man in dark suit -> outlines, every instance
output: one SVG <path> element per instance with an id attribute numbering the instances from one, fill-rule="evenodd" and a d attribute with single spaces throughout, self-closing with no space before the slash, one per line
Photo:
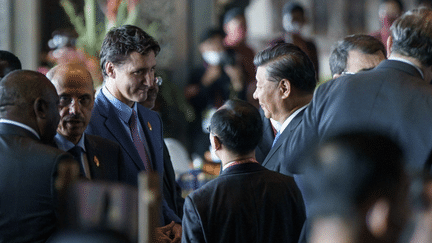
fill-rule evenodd
<path id="1" fill-rule="evenodd" d="M 58 99 L 55 88 L 44 75 L 36 72 L 19 70 L 10 73 L 0 81 L 0 152 L 1 156 L 0 165 L 0 192 L 1 196 L 0 211 L 0 242 L 45 242 L 56 229 L 57 221 L 57 190 L 63 182 L 59 181 L 57 169 L 69 163 L 77 166 L 70 155 L 48 145 L 53 140 L 59 119 L 59 115 L 57 107 Z"/>
<path id="2" fill-rule="evenodd" d="M 305 219 L 304 205 L 301 194 L 292 178 L 266 169 L 257 162 L 254 155 L 254 150 L 262 135 L 263 128 L 259 112 L 253 105 L 241 100 L 230 100 L 212 116 L 209 129 L 212 148 L 221 160 L 223 168 L 219 177 L 211 181 L 187 196 L 184 207 L 182 242 L 298 242 L 300 233 Z"/>
<path id="3" fill-rule="evenodd" d="M 105 85 L 96 98 L 91 119 L 86 131 L 89 134 L 98 135 L 118 143 L 121 146 L 125 169 L 120 172 L 120 180 L 136 186 L 138 173 L 142 171 L 157 172 L 161 181 L 163 177 L 163 147 L 162 124 L 160 117 L 157 113 L 149 110 L 138 103 L 146 100 L 149 87 L 155 85 L 156 56 L 160 50 L 159 44 L 149 35 L 138 27 L 127 25 L 110 30 L 107 34 L 103 42 L 100 54 L 101 64 Z M 179 241 L 181 233 L 180 220 L 168 206 L 165 200 L 163 200 L 162 210 L 164 217 L 164 225 L 174 220 L 176 223 L 173 232 Z"/>
<path id="4" fill-rule="evenodd" d="M 70 151 L 80 164 L 80 169 L 82 176 L 91 179 L 115 181 L 119 181 L 119 168 L 122 164 L 121 150 L 119 145 L 105 138 L 84 133 L 90 120 L 92 111 L 94 104 L 94 94 L 93 81 L 91 75 L 86 68 L 78 64 L 61 64 L 51 69 L 46 75 L 54 85 L 59 96 L 60 114 L 60 121 L 55 138 L 55 142 L 58 148 L 64 151 Z"/>
<path id="5" fill-rule="evenodd" d="M 181 218 L 183 214 L 183 208 L 184 200 L 181 195 L 181 189 L 177 182 L 176 182 L 174 170 L 169 152 L 164 141 L 163 155 L 164 163 L 163 186 L 163 194 L 166 201 L 169 207 Z M 159 86 L 162 85 L 162 78 L 160 77 L 155 78 L 156 83 L 157 84 L 149 88 L 147 98 L 144 102 L 140 102 L 140 104 L 149 109 L 152 110 L 155 106 L 159 90 Z"/>
<path id="6" fill-rule="evenodd" d="M 308 152 L 311 144 L 319 142 L 335 133 L 362 127 L 367 127 L 389 131 L 393 139 L 401 145 L 406 154 L 408 165 L 413 169 L 422 169 L 427 159 L 432 146 L 432 131 L 430 127 L 432 120 L 432 91 L 429 83 L 432 78 L 432 11 L 427 9 L 418 9 L 406 13 L 395 21 L 391 29 L 392 33 L 388 40 L 388 48 L 389 58 L 380 63 L 375 69 L 353 75 L 346 75 L 321 85 L 316 91 L 313 99 L 303 116 L 303 122 L 290 139 L 290 147 L 287 152 L 285 173 L 299 173 L 299 163 Z"/>
<path id="7" fill-rule="evenodd" d="M 274 119 L 280 124 L 280 128 L 274 140 L 272 147 L 268 153 L 262 164 L 266 168 L 274 171 L 281 172 L 281 166 L 284 162 L 287 155 L 286 150 L 288 146 L 287 141 L 289 137 L 299 124 L 304 110 L 312 98 L 316 83 L 316 78 L 313 64 L 305 53 L 293 44 L 285 43 L 270 47 L 258 53 L 255 57 L 254 64 L 258 67 L 256 76 L 257 82 L 257 87 L 254 93 L 254 98 L 258 100 L 260 105 L 264 112 L 265 117 Z"/>

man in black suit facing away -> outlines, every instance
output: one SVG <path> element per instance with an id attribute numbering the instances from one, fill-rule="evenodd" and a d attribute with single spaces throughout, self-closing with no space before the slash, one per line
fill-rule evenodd
<path id="1" fill-rule="evenodd" d="M 59 183 L 57 179 L 57 169 L 61 166 L 75 163 L 70 155 L 46 144 L 52 143 L 59 120 L 59 115 L 57 107 L 58 99 L 55 88 L 43 74 L 31 71 L 18 70 L 8 74 L 0 82 L 0 196 L 0 242 L 45 242 L 56 229 L 57 217 L 56 213 L 57 199 L 57 191 Z"/>
<path id="2" fill-rule="evenodd" d="M 236 100 L 230 100 L 217 111 L 211 119 L 210 130 L 210 141 L 217 156 L 221 159 L 223 168 L 220 176 L 187 196 L 184 207 L 182 242 L 279 242 L 298 242 L 300 233 L 305 219 L 304 205 L 301 194 L 292 178 L 269 170 L 260 165 L 255 158 L 255 148 L 262 136 L 263 127 L 259 112 L 254 106 L 244 101 Z"/>
<path id="3" fill-rule="evenodd" d="M 257 82 L 257 87 L 253 95 L 254 98 L 258 100 L 266 118 L 271 118 L 280 124 L 280 128 L 275 138 L 272 146 L 269 150 L 266 140 L 259 144 L 257 150 L 262 154 L 268 153 L 261 165 L 268 169 L 288 175 L 292 174 L 282 172 L 281 167 L 287 156 L 286 150 L 288 146 L 287 141 L 293 132 L 301 122 L 304 110 L 312 98 L 316 83 L 316 77 L 313 64 L 307 55 L 298 47 L 292 44 L 285 43 L 270 47 L 260 52 L 255 56 L 254 63 L 258 67 L 256 76 Z M 267 131 L 271 126 L 270 122 L 267 122 Z"/>
<path id="4" fill-rule="evenodd" d="M 80 168 L 81 176 L 89 179 L 93 179 L 113 181 L 119 181 L 119 166 L 121 166 L 121 149 L 119 145 L 107 139 L 98 136 L 86 134 L 84 132 L 90 120 L 94 102 L 95 92 L 91 75 L 86 68 L 78 64 L 61 64 L 51 69 L 46 75 L 54 85 L 59 96 L 60 114 L 60 122 L 57 129 L 57 133 L 54 139 L 57 146 L 61 150 L 70 152 L 80 164 Z"/>

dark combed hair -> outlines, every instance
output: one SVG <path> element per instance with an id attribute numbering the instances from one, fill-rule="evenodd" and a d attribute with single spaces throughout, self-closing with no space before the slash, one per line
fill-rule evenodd
<path id="1" fill-rule="evenodd" d="M 395 21 L 391 27 L 391 35 L 393 39 L 392 52 L 394 52 L 406 56 L 414 58 L 420 61 L 422 65 L 428 67 L 432 65 L 432 10 L 425 8 L 419 8 L 407 12 Z"/>
<path id="2" fill-rule="evenodd" d="M 289 43 L 282 43 L 267 48 L 257 54 L 254 59 L 254 63 L 257 67 L 266 65 L 267 78 L 272 81 L 279 82 L 283 79 L 287 79 L 295 88 L 309 93 L 313 93 L 317 82 L 315 70 L 313 64 L 305 52 L 304 52 L 298 47 Z"/>
<path id="3" fill-rule="evenodd" d="M 332 76 L 335 74 L 341 74 L 346 69 L 348 57 L 348 52 L 352 50 L 357 50 L 365 54 L 373 54 L 380 50 L 386 57 L 386 50 L 384 44 L 380 41 L 372 36 L 360 34 L 356 34 L 345 37 L 343 40 L 336 42 L 338 43 L 334 46 L 329 59 L 329 62 Z"/>
<path id="4" fill-rule="evenodd" d="M 246 101 L 239 100 L 229 100 L 211 117 L 210 128 L 211 132 L 217 136 L 221 142 L 228 150 L 241 155 L 245 155 L 253 151 L 261 140 L 263 131 L 263 126 L 261 117 L 258 109 Z"/>
<path id="5" fill-rule="evenodd" d="M 117 28 L 110 30 L 107 34 L 104 40 L 101 48 L 100 57 L 101 66 L 104 77 L 107 75 L 105 68 L 106 61 L 112 62 L 113 64 L 120 65 L 128 58 L 131 53 L 136 52 L 140 53 L 142 55 L 147 55 L 150 51 L 154 51 L 155 55 L 159 54 L 160 47 L 157 41 L 143 30 L 135 26 L 129 25 L 124 25 Z"/>
<path id="6" fill-rule="evenodd" d="M 302 165 L 305 184 L 305 187 L 311 197 L 311 209 L 314 214 L 345 213 L 353 206 L 358 208 L 370 201 L 380 197 L 384 197 L 394 202 L 397 198 L 397 193 L 406 189 L 406 180 L 405 161 L 401 147 L 386 135 L 373 131 L 353 131 L 339 134 L 326 140 Z"/>
<path id="7" fill-rule="evenodd" d="M 0 68 L 2 69 L 1 72 L 3 75 L 4 76 L 10 72 L 15 70 L 19 70 L 22 69 L 22 66 L 20 61 L 19 58 L 12 53 L 4 50 L 0 50 Z"/>

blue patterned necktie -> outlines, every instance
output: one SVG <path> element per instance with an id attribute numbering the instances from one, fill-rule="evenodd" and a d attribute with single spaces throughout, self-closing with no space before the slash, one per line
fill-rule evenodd
<path id="1" fill-rule="evenodd" d="M 280 136 L 280 134 L 281 133 L 277 132 L 273 142 L 272 147 L 275 145 Z"/>
<path id="2" fill-rule="evenodd" d="M 132 115 L 129 122 L 129 125 L 132 137 L 133 142 L 135 146 L 144 165 L 146 171 L 150 172 L 153 171 L 145 148 L 144 145 L 144 141 L 141 140 L 138 130 L 137 115 L 136 111 L 132 108 Z"/>

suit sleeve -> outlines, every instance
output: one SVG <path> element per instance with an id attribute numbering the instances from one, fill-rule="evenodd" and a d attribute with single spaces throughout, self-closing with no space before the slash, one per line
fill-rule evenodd
<path id="1" fill-rule="evenodd" d="M 197 242 L 206 242 L 204 235 L 204 231 L 203 230 L 201 221 L 192 199 L 188 196 L 187 196 L 185 200 L 183 212 L 182 229 L 182 243 Z"/>

